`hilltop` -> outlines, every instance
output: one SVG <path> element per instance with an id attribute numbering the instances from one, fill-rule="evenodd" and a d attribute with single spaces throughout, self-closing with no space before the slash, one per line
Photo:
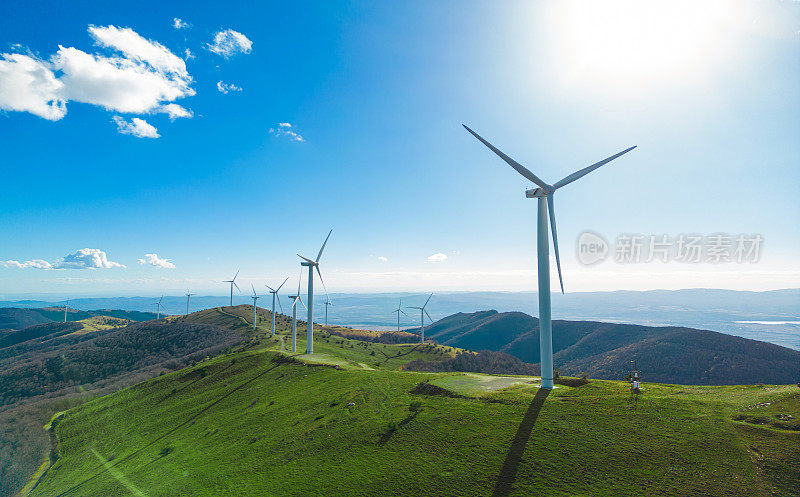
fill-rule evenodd
<path id="1" fill-rule="evenodd" d="M 0 309 L 0 338 L 3 331 L 17 331 L 35 325 L 56 322 L 64 322 L 64 309 L 52 307 L 34 308 L 19 308 L 9 307 Z M 70 308 L 67 312 L 67 322 L 80 321 L 95 317 L 101 317 L 114 318 L 131 322 L 137 322 L 151 320 L 156 318 L 156 313 L 110 309 L 105 309 L 89 311 L 82 311 Z"/>
<path id="2" fill-rule="evenodd" d="M 663 383 L 719 385 L 768 383 L 800 383 L 800 352 L 772 344 L 705 330 L 677 327 L 655 327 L 587 321 L 553 320 L 553 345 L 555 366 L 564 374 L 576 376 L 584 373 L 594 378 L 621 379 L 631 371 L 633 359 L 648 380 Z M 458 313 L 439 320 L 426 328 L 426 336 L 443 344 L 466 349 L 499 351 L 513 355 L 529 363 L 539 363 L 539 346 L 538 319 L 520 312 L 499 313 L 492 310 L 472 313 Z M 410 329 L 409 332 L 418 333 L 418 329 Z"/>
<path id="3" fill-rule="evenodd" d="M 186 316 L 176 316 L 128 325 L 128 321 L 105 316 L 94 316 L 75 322 L 50 322 L 0 334 L 0 427 L 0 495 L 9 495 L 21 487 L 47 452 L 48 436 L 40 428 L 55 411 L 65 409 L 144 380 L 182 368 L 236 346 L 244 349 L 266 346 L 284 350 L 290 349 L 291 318 L 276 313 L 277 339 L 269 339 L 272 312 L 257 308 L 258 327 L 252 331 L 253 306 L 233 306 L 205 310 Z M 316 353 L 308 358 L 321 363 L 370 369 L 398 369 L 409 360 L 435 361 L 455 356 L 455 350 L 449 347 L 392 345 L 378 342 L 386 334 L 348 328 L 317 326 Z M 298 327 L 298 350 L 305 349 L 304 321 Z M 362 338 L 367 341 L 352 340 L 336 334 Z M 409 334 L 400 334 L 398 339 L 415 337 Z"/>
<path id="4" fill-rule="evenodd" d="M 544 494 L 619 495 L 796 495 L 800 478 L 800 391 L 796 386 L 694 387 L 646 384 L 643 396 L 632 396 L 623 382 L 595 381 L 577 388 L 560 387 L 547 396 L 537 389 L 536 378 L 444 373 L 428 374 L 365 367 L 350 360 L 333 366 L 279 351 L 277 345 L 224 355 L 92 401 L 55 416 L 49 425 L 55 445 L 52 466 L 29 486 L 31 496 L 164 495 L 460 495 L 539 495 Z M 369 344 L 365 347 L 394 347 L 386 344 Z M 336 354 L 337 347 L 328 347 L 326 354 Z"/>

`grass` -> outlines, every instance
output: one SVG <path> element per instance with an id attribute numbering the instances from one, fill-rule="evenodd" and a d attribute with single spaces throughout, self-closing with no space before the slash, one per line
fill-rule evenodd
<path id="1" fill-rule="evenodd" d="M 642 396 L 632 396 L 625 382 L 597 381 L 575 388 L 560 386 L 537 406 L 529 439 L 518 434 L 524 416 L 530 417 L 536 387 L 519 377 L 401 372 L 401 364 L 417 355 L 440 356 L 446 351 L 360 342 L 323 334 L 314 346 L 321 359 L 336 358 L 337 367 L 306 363 L 277 352 L 279 340 L 263 340 L 246 352 L 222 356 L 106 396 L 65 412 L 56 427 L 58 459 L 29 494 L 33 496 L 146 495 L 460 495 L 701 495 L 797 495 L 800 484 L 800 432 L 736 419 L 740 416 L 800 416 L 800 390 L 796 386 L 698 387 L 645 384 Z M 513 467 L 508 487 L 497 487 L 498 472 Z M 420 389 L 418 385 L 427 381 L 444 388 Z"/>

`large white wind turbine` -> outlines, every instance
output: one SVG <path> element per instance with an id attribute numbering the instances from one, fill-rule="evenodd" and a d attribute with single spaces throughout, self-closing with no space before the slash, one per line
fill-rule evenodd
<path id="1" fill-rule="evenodd" d="M 64 307 L 64 323 L 68 322 L 67 321 L 67 315 L 69 303 L 69 300 L 67 300 Z"/>
<path id="2" fill-rule="evenodd" d="M 237 289 L 237 290 L 241 291 L 238 286 L 235 282 L 235 280 L 239 273 L 238 269 L 237 272 L 234 277 L 230 280 L 224 280 L 224 282 L 226 282 L 230 283 L 230 305 L 232 308 L 233 304 L 232 301 L 233 293 L 233 289 L 235 285 Z"/>
<path id="3" fill-rule="evenodd" d="M 269 289 L 272 294 L 273 299 L 272 300 L 272 328 L 271 337 L 275 337 L 275 302 L 277 296 L 278 303 L 280 307 L 282 313 L 282 305 L 278 296 L 278 292 L 282 287 L 288 280 L 288 276 L 281 285 L 276 289 L 274 289 L 268 285 L 264 285 Z"/>
<path id="4" fill-rule="evenodd" d="M 408 308 L 415 309 L 419 309 L 421 314 L 421 328 L 420 326 L 421 334 L 421 343 L 425 343 L 425 337 L 424 316 L 427 315 L 432 323 L 434 321 L 427 312 L 426 308 L 433 294 L 432 292 L 422 307 L 417 306 L 413 306 Z"/>
<path id="5" fill-rule="evenodd" d="M 305 308 L 305 305 L 302 300 L 300 296 L 300 290 L 302 278 L 302 268 L 301 266 L 300 277 L 298 283 L 298 289 L 296 295 L 289 296 L 290 299 L 292 299 L 292 313 L 293 311 L 292 320 L 292 352 L 296 352 L 297 333 L 296 324 L 297 321 L 296 316 L 297 310 L 296 306 L 299 301 Z"/>
<path id="6" fill-rule="evenodd" d="M 297 254 L 303 261 L 300 265 L 308 267 L 309 274 L 308 281 L 308 302 L 307 343 L 306 354 L 313 354 L 313 292 L 314 270 L 315 268 L 325 291 L 327 299 L 327 291 L 321 273 L 319 265 L 319 261 L 332 231 L 330 230 L 318 254 L 317 258 L 313 260 Z"/>
<path id="7" fill-rule="evenodd" d="M 404 315 L 408 316 L 402 309 L 402 299 L 400 299 L 399 305 L 397 309 L 391 312 L 397 314 L 397 331 L 400 332 L 400 313 L 404 314 Z"/>
<path id="8" fill-rule="evenodd" d="M 254 313 L 253 322 L 253 330 L 255 331 L 256 330 L 257 322 L 257 301 L 259 297 L 256 292 L 254 287 L 252 283 L 251 282 L 251 287 L 253 292 L 253 296 L 251 297 L 253 300 L 253 315 Z M 274 323 L 273 325 L 273 335 L 274 333 Z M 274 322 L 274 316 L 273 318 L 273 324 Z"/>
<path id="9" fill-rule="evenodd" d="M 160 311 L 162 306 L 163 294 L 159 300 L 159 301 L 153 303 L 152 305 L 156 305 L 157 307 L 157 320 L 160 319 Z"/>
<path id="10" fill-rule="evenodd" d="M 193 294 L 187 291 L 186 298 L 187 296 L 187 306 L 186 315 L 188 316 L 190 312 L 189 311 L 189 301 L 191 296 L 195 295 L 197 294 Z"/>
<path id="11" fill-rule="evenodd" d="M 605 164 L 636 148 L 635 146 L 626 149 L 601 161 L 573 173 L 552 185 L 546 183 L 535 175 L 529 170 L 506 155 L 465 125 L 463 127 L 523 176 L 537 185 L 538 187 L 526 191 L 526 198 L 538 198 L 537 246 L 538 266 L 539 326 L 540 330 L 541 386 L 550 390 L 553 386 L 553 363 L 551 309 L 549 263 L 548 216 L 552 233 L 555 257 L 562 293 L 564 292 L 558 247 L 553 198 L 554 192 L 558 189 L 577 180 Z"/>

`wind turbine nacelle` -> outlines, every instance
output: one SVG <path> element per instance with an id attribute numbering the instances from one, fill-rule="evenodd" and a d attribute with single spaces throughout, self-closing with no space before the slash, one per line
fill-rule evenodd
<path id="1" fill-rule="evenodd" d="M 534 188 L 536 189 L 532 189 L 526 190 L 526 197 L 529 198 L 534 198 L 543 197 L 547 196 L 547 192 L 545 189 L 541 188 Z"/>

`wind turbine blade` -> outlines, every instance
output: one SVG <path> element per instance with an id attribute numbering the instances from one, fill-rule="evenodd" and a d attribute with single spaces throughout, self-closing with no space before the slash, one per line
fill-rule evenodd
<path id="1" fill-rule="evenodd" d="M 279 306 L 281 313 L 283 313 L 283 311 L 281 301 L 279 295 L 278 296 L 276 292 L 276 295 Z"/>
<path id="2" fill-rule="evenodd" d="M 548 188 L 548 185 L 529 170 L 509 157 L 480 136 L 464 124 L 461 125 L 480 141 L 522 175 L 534 183 L 543 188 Z"/>
<path id="3" fill-rule="evenodd" d="M 321 248 L 315 261 L 313 262 L 318 262 L 320 259 L 324 249 L 330 236 L 332 232 L 332 229 L 331 229 L 324 242 Z"/>
<path id="4" fill-rule="evenodd" d="M 316 262 L 303 256 L 299 254 L 297 254 L 300 258 L 311 264 L 316 264 Z"/>
<path id="5" fill-rule="evenodd" d="M 410 306 L 406 308 L 414 309 L 418 309 L 421 310 L 425 308 L 422 307 Z"/>
<path id="6" fill-rule="evenodd" d="M 404 315 L 408 317 L 408 314 L 403 311 L 402 309 L 398 309 L 399 313 L 400 312 Z"/>
<path id="7" fill-rule="evenodd" d="M 300 297 L 298 295 L 298 299 L 305 309 L 307 310 L 307 307 Z"/>
<path id="8" fill-rule="evenodd" d="M 573 182 L 607 163 L 636 148 L 636 146 L 633 146 L 603 160 L 571 174 L 553 185 L 555 189 L 559 188 Z"/>
<path id="9" fill-rule="evenodd" d="M 232 284 L 236 287 L 237 291 L 239 291 L 240 294 L 241 292 L 241 291 L 237 284 L 236 285 L 235 281 L 232 281 Z"/>
<path id="10" fill-rule="evenodd" d="M 433 323 L 434 320 L 433 319 L 429 314 L 427 311 L 428 310 L 424 310 L 425 315 L 427 315 L 431 323 Z"/>
<path id="11" fill-rule="evenodd" d="M 237 270 L 237 272 L 233 278 L 232 281 L 236 281 L 235 280 L 238 275 L 240 271 L 241 270 Z"/>
<path id="12" fill-rule="evenodd" d="M 323 286 L 324 292 L 325 290 L 326 300 L 330 302 L 330 299 L 320 270 L 318 265 L 315 266 L 321 282 Z"/>
<path id="13" fill-rule="evenodd" d="M 431 293 L 425 303 L 422 307 L 423 309 L 425 308 L 432 297 L 433 293 Z"/>
<path id="14" fill-rule="evenodd" d="M 288 280 L 289 278 L 287 277 L 281 285 L 277 288 L 276 292 L 280 290 Z"/>
<path id="15" fill-rule="evenodd" d="M 547 199 L 551 229 L 553 239 L 553 243 L 559 278 L 562 294 L 564 294 L 564 289 L 561 269 L 560 264 L 559 250 L 558 246 L 556 224 L 555 219 L 553 194 L 548 194 Z"/>
<path id="16" fill-rule="evenodd" d="M 298 289 L 296 294 L 299 298 L 300 294 L 300 290 L 302 282 L 303 269 L 301 266 L 300 271 L 300 275 L 298 281 Z"/>
<path id="17" fill-rule="evenodd" d="M 253 291 L 253 295 L 256 297 L 257 297 L 257 293 L 256 292 L 253 284 L 251 282 L 251 287 Z"/>
<path id="18" fill-rule="evenodd" d="M 276 292 L 276 290 L 271 287 L 270 286 L 265 284 L 265 285 L 270 291 L 271 292 Z"/>

